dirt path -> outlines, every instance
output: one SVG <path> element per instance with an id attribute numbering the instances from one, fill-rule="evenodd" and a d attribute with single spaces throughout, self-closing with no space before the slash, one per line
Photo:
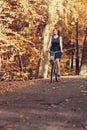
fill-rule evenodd
<path id="1" fill-rule="evenodd" d="M 61 77 L 61 79 L 59 79 L 59 82 L 55 82 L 51 83 L 50 84 L 49 79 L 43 80 L 22 81 L 6 82 L 1 82 L 0 85 L 0 130 L 87 130 L 87 77 Z"/>

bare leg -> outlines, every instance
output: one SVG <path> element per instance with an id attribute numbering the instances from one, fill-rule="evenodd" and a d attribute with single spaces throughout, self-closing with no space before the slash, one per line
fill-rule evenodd
<path id="1" fill-rule="evenodd" d="M 51 55 L 50 60 L 51 65 L 54 59 L 54 56 L 52 56 Z"/>
<path id="2" fill-rule="evenodd" d="M 52 56 L 51 55 L 50 60 L 54 60 L 54 56 Z"/>
<path id="3" fill-rule="evenodd" d="M 60 63 L 59 59 L 56 59 L 57 68 L 58 72 L 59 77 L 60 75 Z"/>

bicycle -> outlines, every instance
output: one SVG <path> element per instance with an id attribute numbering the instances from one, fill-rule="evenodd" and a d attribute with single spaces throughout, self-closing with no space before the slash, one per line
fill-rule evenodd
<path id="1" fill-rule="evenodd" d="M 55 60 L 54 62 L 55 58 L 55 54 L 58 53 L 60 53 L 60 55 L 62 54 L 60 52 L 62 51 L 58 51 L 54 52 L 53 51 L 49 51 L 52 55 L 53 56 L 54 56 L 54 60 L 53 60 L 49 61 L 51 62 L 51 70 L 50 81 L 52 84 L 54 74 L 55 76 L 55 81 L 58 82 L 58 75 L 57 66 L 55 62 Z"/>

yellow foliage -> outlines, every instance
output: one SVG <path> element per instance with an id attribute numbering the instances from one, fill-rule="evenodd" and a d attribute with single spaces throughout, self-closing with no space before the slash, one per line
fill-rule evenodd
<path id="1" fill-rule="evenodd" d="M 21 79 L 29 79 L 28 74 L 30 74 L 29 69 L 32 69 L 33 73 L 33 77 L 35 77 L 37 70 L 39 66 L 39 58 L 44 59 L 42 55 L 40 54 L 42 47 L 42 42 L 43 38 L 42 35 L 44 28 L 48 21 L 48 16 L 47 12 L 48 8 L 49 0 L 19 0 L 13 1 L 15 0 L 11 0 L 5 1 L 7 0 L 4 0 L 0 1 L 0 74 L 3 70 L 4 74 L 4 80 L 7 75 L 7 79 L 12 78 L 11 71 L 13 74 L 14 80 Z M 68 49 L 69 48 L 64 45 L 68 46 L 67 42 L 70 40 L 75 43 L 75 25 L 71 25 L 71 23 L 75 22 L 76 12 L 75 4 L 74 1 L 70 0 L 61 0 L 63 1 L 58 0 L 57 4 L 56 17 L 57 22 L 56 26 L 60 28 L 62 33 L 63 39 L 64 48 Z M 79 16 L 79 26 L 81 30 L 79 31 L 84 31 L 86 24 L 87 26 L 87 4 L 86 0 L 79 0 L 79 12 L 78 10 Z M 65 52 L 61 63 L 62 68 L 64 68 L 66 63 L 68 59 L 66 54 Z M 82 35 L 78 36 L 81 40 L 82 36 Z"/>

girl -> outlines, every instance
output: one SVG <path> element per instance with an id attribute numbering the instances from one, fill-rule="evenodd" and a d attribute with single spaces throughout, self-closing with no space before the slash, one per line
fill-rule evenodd
<path id="1" fill-rule="evenodd" d="M 61 38 L 60 33 L 59 29 L 58 32 L 56 28 L 55 30 L 54 28 L 53 33 L 50 39 L 50 41 L 48 47 L 48 51 L 50 47 L 50 58 L 51 64 L 54 59 L 55 59 L 57 65 L 58 75 L 60 78 L 60 60 L 63 49 L 62 44 L 62 36 Z M 54 56 L 54 54 L 55 54 L 55 55 Z"/>

